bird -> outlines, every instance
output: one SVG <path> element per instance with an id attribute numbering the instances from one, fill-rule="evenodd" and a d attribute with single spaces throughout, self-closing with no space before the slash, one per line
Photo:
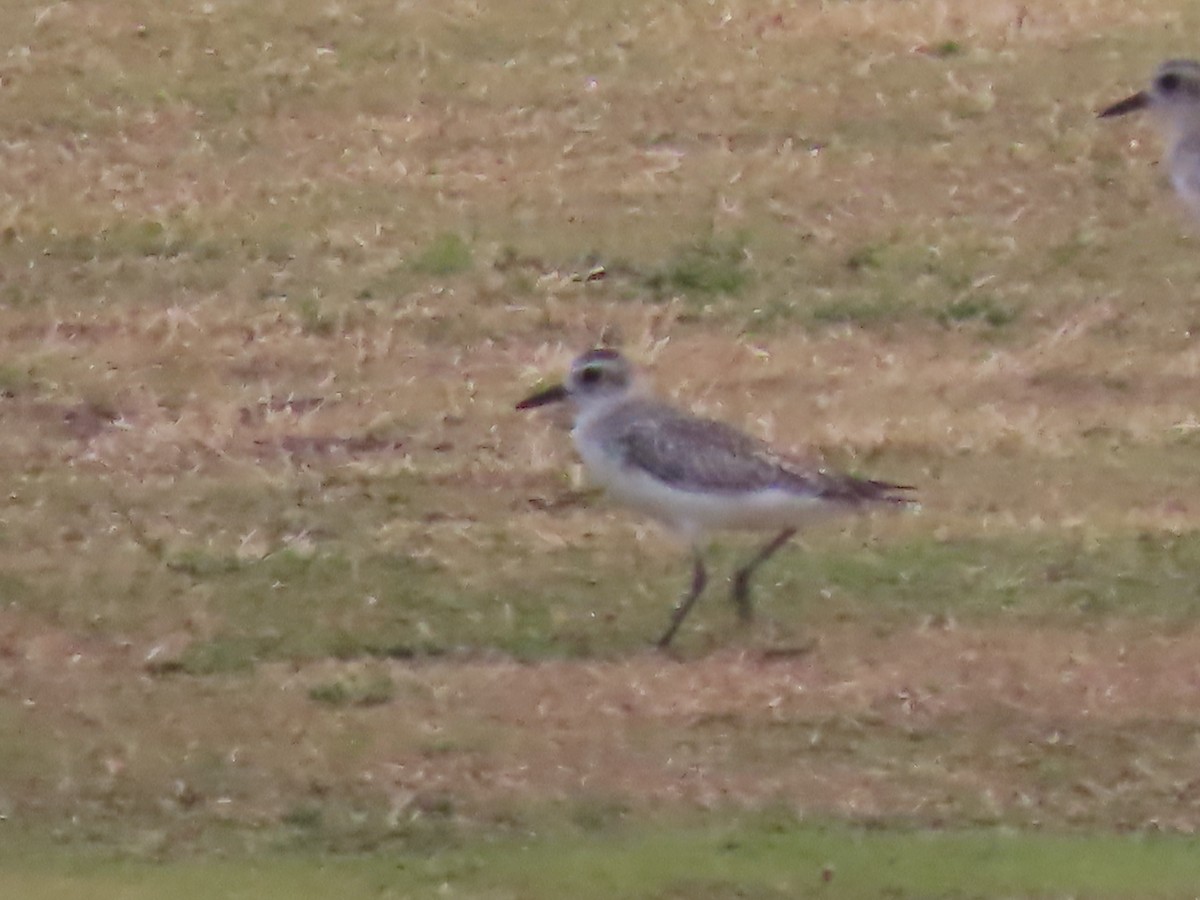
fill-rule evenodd
<path id="1" fill-rule="evenodd" d="M 1147 109 L 1154 113 L 1166 140 L 1168 167 L 1173 188 L 1196 217 L 1200 218 L 1200 61 L 1188 59 L 1172 59 L 1161 63 L 1154 75 L 1149 86 L 1105 108 L 1097 115 L 1102 119 Z"/>
<path id="2" fill-rule="evenodd" d="M 565 380 L 531 394 L 515 405 L 521 411 L 566 401 L 574 409 L 573 442 L 588 475 L 614 499 L 668 526 L 691 543 L 693 576 L 656 645 L 665 650 L 708 583 L 703 556 L 703 539 L 712 531 L 728 529 L 772 531 L 774 536 L 733 575 L 731 599 L 742 623 L 752 620 L 751 575 L 795 535 L 802 525 L 824 513 L 911 504 L 913 486 L 857 477 L 806 464 L 779 452 L 765 442 L 726 423 L 693 415 L 652 396 L 643 386 L 630 362 L 617 350 L 605 346 L 582 353 L 573 362 Z"/>

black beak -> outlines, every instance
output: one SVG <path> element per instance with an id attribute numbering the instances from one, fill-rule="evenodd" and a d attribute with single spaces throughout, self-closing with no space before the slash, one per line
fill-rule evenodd
<path id="1" fill-rule="evenodd" d="M 1146 108 L 1150 102 L 1150 96 L 1144 91 L 1140 91 L 1110 106 L 1099 113 L 1098 117 L 1102 118 L 1122 115 Z"/>
<path id="2" fill-rule="evenodd" d="M 560 383 L 533 394 L 520 401 L 516 406 L 516 410 L 524 410 L 538 407 L 567 399 L 568 395 L 566 387 Z"/>

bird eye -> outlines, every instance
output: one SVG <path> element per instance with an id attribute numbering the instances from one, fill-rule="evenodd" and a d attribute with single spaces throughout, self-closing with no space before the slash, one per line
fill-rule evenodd
<path id="1" fill-rule="evenodd" d="M 1157 86 L 1160 91 L 1168 94 L 1174 92 L 1180 85 L 1181 80 L 1179 74 L 1168 73 L 1161 76 L 1157 82 Z"/>
<path id="2" fill-rule="evenodd" d="M 601 379 L 601 372 L 599 368 L 595 367 L 587 367 L 580 372 L 579 379 L 580 383 L 587 385 L 595 384 Z"/>

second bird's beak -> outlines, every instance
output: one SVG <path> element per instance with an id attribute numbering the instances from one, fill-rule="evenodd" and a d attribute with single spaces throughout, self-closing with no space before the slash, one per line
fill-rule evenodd
<path id="1" fill-rule="evenodd" d="M 1140 91 L 1108 107 L 1099 113 L 1098 117 L 1102 118 L 1122 115 L 1146 108 L 1150 102 L 1150 96 L 1144 91 Z"/>
<path id="2" fill-rule="evenodd" d="M 569 393 L 563 384 L 556 384 L 533 394 L 520 401 L 516 406 L 516 410 L 524 410 L 538 407 L 567 399 Z"/>

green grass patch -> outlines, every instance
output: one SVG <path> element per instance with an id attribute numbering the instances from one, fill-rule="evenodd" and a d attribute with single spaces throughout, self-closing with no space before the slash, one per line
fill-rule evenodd
<path id="1" fill-rule="evenodd" d="M 1084 896 L 1098 900 L 1191 898 L 1200 876 L 1200 842 L 1193 838 L 980 831 L 916 831 L 752 822 L 701 827 L 620 827 L 600 833 L 471 840 L 457 848 L 418 853 L 394 851 L 346 857 L 276 853 L 203 860 L 146 861 L 87 850 L 34 845 L 27 839 L 8 843 L 0 873 L 0 891 L 9 896 L 41 900 L 87 896 L 96 900 L 171 897 L 369 897 L 552 898 L 766 898 L 835 896 L 839 898 L 1038 898 Z M 288 816 L 288 826 L 302 832 L 320 826 L 320 813 L 300 807 Z"/>
<path id="2" fill-rule="evenodd" d="M 340 677 L 320 682 L 309 687 L 308 696 L 315 702 L 335 707 L 344 706 L 372 706 L 386 704 L 395 697 L 396 687 L 392 679 L 385 671 L 366 671 L 349 673 Z"/>
<path id="3" fill-rule="evenodd" d="M 898 321 L 905 313 L 904 305 L 892 297 L 881 295 L 865 295 L 860 292 L 849 292 L 815 303 L 807 309 L 807 319 L 816 326 L 838 325 L 873 326 Z"/>
<path id="4" fill-rule="evenodd" d="M 120 220 L 106 225 L 94 231 L 63 234 L 53 233 L 43 238 L 46 256 L 80 262 L 98 261 L 129 257 L 142 257 L 170 259 L 186 254 L 193 260 L 199 262 L 215 260 L 232 251 L 236 245 L 225 239 L 210 238 L 200 235 L 195 227 L 186 224 L 153 220 Z"/>
<path id="5" fill-rule="evenodd" d="M 458 538 L 445 535 L 436 554 L 383 549 L 369 538 L 402 508 L 417 517 L 431 501 L 454 508 L 462 499 L 407 478 L 399 482 L 328 484 L 319 498 L 262 488 L 226 490 L 218 484 L 180 483 L 129 497 L 133 512 L 115 516 L 101 487 L 78 478 L 62 495 L 46 494 L 36 507 L 19 494 L 13 508 L 28 511 L 0 529 L 13 564 L 0 590 L 18 608 L 76 630 L 122 638 L 186 627 L 187 616 L 200 615 L 207 626 L 181 657 L 178 669 L 191 674 L 241 673 L 269 660 L 404 659 L 492 648 L 523 659 L 620 655 L 645 647 L 659 634 L 687 579 L 687 556 L 661 544 L 646 548 L 620 532 L 527 556 L 500 529 L 475 527 Z M 803 632 L 845 618 L 901 626 L 932 616 L 1082 625 L 1113 618 L 1189 624 L 1200 620 L 1200 533 L 1120 529 L 1108 532 L 1045 529 L 1030 537 L 1013 531 L 943 537 L 921 533 L 916 519 L 902 523 L 906 533 L 863 543 L 824 529 L 781 551 L 755 578 L 755 602 L 771 620 Z M 681 643 L 724 644 L 732 618 L 725 579 L 753 551 L 754 539 L 732 535 L 717 540 L 708 556 L 711 585 L 680 634 Z M 1117 453 L 1095 477 L 1107 482 L 1119 472 L 1140 474 L 1138 494 L 1168 496 L 1176 479 L 1191 466 L 1191 443 L 1180 437 L 1167 456 L 1142 451 Z M 322 702 L 357 705 L 373 692 L 360 685 L 329 685 Z M 57 523 L 62 541 L 36 552 L 26 550 L 42 515 Z M 238 552 L 241 534 L 284 545 L 257 557 Z M 171 529 L 151 511 L 161 507 L 189 524 L 187 533 Z M 288 547 L 288 535 L 313 535 L 303 549 Z M 1038 477 L 1057 478 L 1058 466 L 1049 466 Z"/>
<path id="6" fill-rule="evenodd" d="M 948 614 L 977 621 L 1007 616 L 1079 624 L 1108 616 L 1161 618 L 1181 622 L 1195 621 L 1200 612 L 1200 586 L 1187 575 L 1200 565 L 1200 531 L 1182 535 L 1145 533 L 1098 540 L 1063 537 L 1050 540 L 1017 536 L 947 540 L 920 539 L 847 551 L 836 546 L 819 555 L 796 552 L 776 563 L 785 572 L 773 595 L 774 613 L 784 614 L 782 598 L 792 597 L 806 606 L 824 589 L 832 594 L 834 604 L 845 603 L 842 614 L 900 616 Z M 827 609 L 830 601 L 824 598 L 819 605 Z"/>
<path id="7" fill-rule="evenodd" d="M 469 244 L 457 233 L 443 233 L 432 240 L 412 261 L 411 268 L 413 272 L 436 277 L 445 277 L 461 274 L 471 270 L 473 263 L 473 255 Z"/>
<path id="8" fill-rule="evenodd" d="M 987 236 L 968 228 L 963 235 L 910 235 L 902 231 L 850 247 L 840 264 L 806 250 L 796 268 L 796 277 L 811 283 L 810 289 L 796 291 L 797 299 L 782 304 L 776 300 L 765 318 L 783 323 L 790 317 L 780 314 L 783 308 L 791 310 L 793 320 L 817 329 L 832 325 L 877 329 L 934 322 L 945 327 L 971 325 L 994 330 L 1017 321 L 1020 305 L 1002 287 L 992 290 L 994 278 L 991 274 L 997 251 Z"/>
<path id="9" fill-rule="evenodd" d="M 330 313 L 318 293 L 312 292 L 301 296 L 288 305 L 293 307 L 302 331 L 306 334 L 316 336 L 329 336 L 334 332 L 337 324 L 335 316 Z"/>
<path id="10" fill-rule="evenodd" d="M 302 557 L 285 551 L 260 560 L 212 559 L 193 553 L 175 579 L 187 578 L 187 589 L 165 574 L 134 579 L 92 575 L 92 608 L 105 610 L 106 619 L 78 623 L 92 631 L 125 630 L 149 614 L 164 615 L 169 596 L 202 595 L 206 618 L 222 624 L 216 633 L 189 646 L 179 667 L 190 674 L 237 673 L 269 660 L 384 658 L 406 659 L 490 647 L 524 658 L 608 656 L 645 647 L 660 632 L 687 577 L 686 559 L 657 554 L 652 560 L 620 545 L 601 550 L 562 549 L 519 567 L 500 562 L 486 583 L 460 581 L 452 572 L 401 556 L 325 553 Z M 1200 569 L 1200 534 L 1142 533 L 1104 539 L 1005 536 L 948 540 L 925 538 L 858 546 L 831 536 L 815 546 L 786 548 L 761 571 L 754 587 L 757 607 L 775 621 L 807 632 L 830 620 L 858 619 L 899 626 L 933 615 L 985 622 L 1000 619 L 1078 625 L 1112 618 L 1194 623 L 1200 615 L 1200 587 L 1191 574 Z M 724 578 L 751 550 L 745 541 L 723 543 L 710 554 L 711 586 L 680 635 L 682 645 L 704 634 L 706 642 L 726 640 L 731 617 Z M 319 699 L 335 705 L 361 703 L 374 690 L 364 685 L 328 685 Z M 58 594 L 43 583 L 43 605 Z"/>
<path id="11" fill-rule="evenodd" d="M 193 675 L 235 674 L 249 672 L 261 660 L 273 656 L 279 645 L 278 637 L 272 635 L 256 636 L 237 634 L 224 634 L 190 645 L 173 669 Z"/>
<path id="12" fill-rule="evenodd" d="M 936 43 L 931 49 L 933 54 L 940 58 L 946 58 L 960 55 L 965 52 L 965 48 L 963 44 L 956 40 L 948 39 Z"/>
<path id="13" fill-rule="evenodd" d="M 690 296 L 737 295 L 750 281 L 746 240 L 741 235 L 726 239 L 712 238 L 685 245 L 663 264 L 645 275 L 644 280 L 647 287 L 657 296 L 683 295 Z"/>
<path id="14" fill-rule="evenodd" d="M 931 310 L 932 317 L 941 324 L 949 326 L 967 323 L 977 323 L 996 328 L 1010 324 L 1018 318 L 1018 311 L 1013 307 L 1002 303 L 986 295 L 969 295 L 950 302 L 944 306 Z"/>

